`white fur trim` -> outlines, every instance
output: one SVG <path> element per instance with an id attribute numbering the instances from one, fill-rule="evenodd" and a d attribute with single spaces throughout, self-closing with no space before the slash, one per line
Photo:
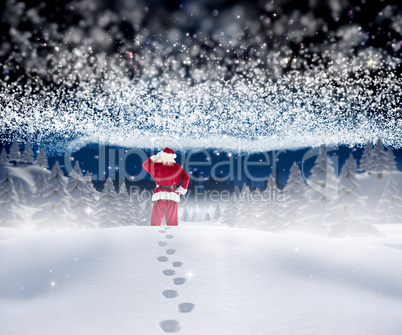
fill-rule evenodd
<path id="1" fill-rule="evenodd" d="M 154 156 L 151 157 L 154 162 L 157 163 L 169 164 L 170 163 L 175 163 L 176 154 L 170 154 L 162 151 L 160 152 Z"/>
<path id="2" fill-rule="evenodd" d="M 161 191 L 161 192 L 154 193 L 152 197 L 152 201 L 163 200 L 172 200 L 178 202 L 180 202 L 180 195 L 175 192 L 165 192 Z"/>
<path id="3" fill-rule="evenodd" d="M 178 191 L 180 195 L 185 195 L 187 193 L 187 189 L 185 189 L 181 186 L 176 190 Z"/>

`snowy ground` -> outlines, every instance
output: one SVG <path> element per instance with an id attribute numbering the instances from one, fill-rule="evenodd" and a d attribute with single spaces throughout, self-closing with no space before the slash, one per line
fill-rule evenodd
<path id="1" fill-rule="evenodd" d="M 377 238 L 324 239 L 214 226 L 212 222 L 210 226 L 183 225 L 178 227 L 133 227 L 41 233 L 0 228 L 0 333 L 9 335 L 100 334 L 131 334 L 148 335 L 175 332 L 192 335 L 218 334 L 400 334 L 402 327 L 400 312 L 402 308 L 402 225 L 380 226 L 387 236 Z"/>

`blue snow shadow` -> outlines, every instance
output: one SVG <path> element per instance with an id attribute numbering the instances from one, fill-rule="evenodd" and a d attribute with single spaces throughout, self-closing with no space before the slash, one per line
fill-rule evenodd
<path id="1" fill-rule="evenodd" d="M 367 291 L 373 294 L 389 297 L 398 300 L 402 300 L 402 287 L 400 283 L 400 275 L 402 271 L 399 271 L 400 266 L 388 267 L 381 269 L 375 266 L 369 268 L 367 263 L 362 265 L 357 260 L 355 264 L 347 264 L 348 260 L 342 261 L 343 260 L 331 261 L 310 254 L 304 255 L 297 253 L 292 257 L 288 256 L 278 257 L 277 261 L 279 261 L 278 267 L 282 268 L 285 271 L 305 279 L 311 280 L 313 285 L 318 284 L 323 284 L 328 285 L 328 291 L 332 288 L 336 289 L 351 288 L 357 292 L 360 290 Z"/>
<path id="2" fill-rule="evenodd" d="M 0 244 L 0 299 L 11 300 L 20 300 L 33 299 L 45 295 L 55 293 L 74 286 L 77 282 L 81 282 L 89 279 L 96 272 L 96 268 L 102 268 L 108 253 L 107 245 L 102 243 L 98 244 L 91 243 L 87 244 L 80 243 L 69 245 L 68 241 L 64 241 L 56 237 L 52 243 L 45 239 L 42 244 L 38 244 L 35 238 L 27 239 L 23 239 L 17 243 L 6 245 L 6 241 Z"/>

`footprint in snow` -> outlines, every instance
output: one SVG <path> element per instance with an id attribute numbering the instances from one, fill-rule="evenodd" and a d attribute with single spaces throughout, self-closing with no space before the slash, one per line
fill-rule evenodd
<path id="1" fill-rule="evenodd" d="M 181 285 L 185 283 L 186 279 L 181 277 L 177 277 L 179 278 L 174 278 L 173 281 L 175 285 Z"/>
<path id="2" fill-rule="evenodd" d="M 172 255 L 177 251 L 174 249 L 167 249 L 166 252 L 168 255 Z"/>
<path id="3" fill-rule="evenodd" d="M 159 262 L 167 262 L 169 260 L 168 257 L 164 256 L 160 256 L 156 258 Z"/>
<path id="4" fill-rule="evenodd" d="M 172 276 L 176 274 L 174 270 L 168 269 L 167 270 L 163 270 L 162 273 L 166 276 Z"/>
<path id="5" fill-rule="evenodd" d="M 179 312 L 184 313 L 188 313 L 192 311 L 195 306 L 194 304 L 190 303 L 182 303 L 178 305 Z"/>
<path id="6" fill-rule="evenodd" d="M 183 263 L 179 261 L 174 261 L 176 262 L 172 262 L 173 267 L 181 267 Z"/>
<path id="7" fill-rule="evenodd" d="M 165 320 L 160 323 L 160 328 L 166 333 L 172 333 L 176 332 L 180 330 L 179 322 L 175 320 Z"/>
<path id="8" fill-rule="evenodd" d="M 162 292 L 162 295 L 166 298 L 174 298 L 178 296 L 178 292 L 175 290 L 166 290 Z"/>
<path id="9" fill-rule="evenodd" d="M 166 233 L 168 231 L 164 230 L 159 230 L 159 233 Z"/>
<path id="10" fill-rule="evenodd" d="M 167 245 L 167 242 L 165 241 L 158 241 L 157 244 L 162 247 Z"/>
<path id="11" fill-rule="evenodd" d="M 171 235 L 166 235 L 165 238 L 167 239 L 171 239 L 175 236 Z"/>

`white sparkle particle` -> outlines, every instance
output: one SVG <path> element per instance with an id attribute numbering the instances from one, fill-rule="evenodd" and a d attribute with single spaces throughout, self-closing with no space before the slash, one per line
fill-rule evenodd
<path id="1" fill-rule="evenodd" d="M 187 272 L 186 276 L 190 279 L 189 280 L 191 280 L 191 278 L 195 275 L 192 271 L 191 269 Z"/>
<path id="2" fill-rule="evenodd" d="M 370 70 L 372 67 L 375 63 L 375 62 L 371 57 L 367 62 L 368 66 L 369 64 Z"/>
<path id="3" fill-rule="evenodd" d="M 24 114 L 24 122 L 16 125 L 16 138 L 28 137 L 39 146 L 46 146 L 51 154 L 63 154 L 65 148 L 50 137 L 42 136 L 49 133 L 65 138 L 67 143 L 77 139 L 71 150 L 77 150 L 94 138 L 112 145 L 148 147 L 150 136 L 175 133 L 180 119 L 180 129 L 187 129 L 187 135 L 176 139 L 185 141 L 189 148 L 196 148 L 206 144 L 212 148 L 237 149 L 235 138 L 246 139 L 245 145 L 257 151 L 277 149 L 279 142 L 281 147 L 294 148 L 314 146 L 319 142 L 338 145 L 340 137 L 348 144 L 361 144 L 376 136 L 388 139 L 386 144 L 399 149 L 402 145 L 400 123 L 379 113 L 373 118 L 360 108 L 365 105 L 374 110 L 390 110 L 394 113 L 400 113 L 401 80 L 392 74 L 399 63 L 399 58 L 388 58 L 381 54 L 362 53 L 354 56 L 339 58 L 333 51 L 325 56 L 334 59 L 322 70 L 322 57 L 317 53 L 307 60 L 300 55 L 297 59 L 288 52 L 272 54 L 274 72 L 288 66 L 297 70 L 306 60 L 310 69 L 305 73 L 301 71 L 294 76 L 283 76 L 273 82 L 268 72 L 260 71 L 259 60 L 234 60 L 234 64 L 242 64 L 244 72 L 256 77 L 251 81 L 238 78 L 230 84 L 202 77 L 191 56 L 184 60 L 185 64 L 196 68 L 189 74 L 196 84 L 188 89 L 177 79 L 172 79 L 167 87 L 161 86 L 155 72 L 157 67 L 161 67 L 162 72 L 170 67 L 157 61 L 152 67 L 152 52 L 144 52 L 139 58 L 150 65 L 149 70 L 155 78 L 155 90 L 150 94 L 147 80 L 140 80 L 132 85 L 123 78 L 113 76 L 105 82 L 106 92 L 93 92 L 93 85 L 88 84 L 92 78 L 80 86 L 82 90 L 83 109 L 78 115 L 75 107 L 77 102 L 72 99 L 60 99 L 61 92 L 43 92 L 37 95 L 27 94 L 18 99 L 21 109 L 14 108 L 12 88 L 3 88 L 0 95 L 7 111 L 3 116 L 2 124 L 13 124 Z M 347 79 L 350 73 L 363 72 L 372 67 L 391 71 L 389 76 L 382 77 L 374 74 L 359 85 L 355 85 Z M 232 52 L 244 47 L 231 41 L 228 47 L 225 43 L 219 45 Z M 161 106 L 166 107 L 166 113 L 150 118 L 143 115 L 149 115 Z M 376 100 L 369 88 L 373 86 L 384 88 L 377 94 L 385 100 Z M 75 48 L 67 58 L 86 58 Z M 210 54 L 200 55 L 204 60 L 218 59 L 212 50 Z M 177 111 L 177 105 L 187 106 L 184 118 Z M 209 100 L 205 106 L 215 106 L 213 110 L 197 105 L 197 101 Z M 339 128 L 339 122 L 355 124 L 353 128 Z M 256 127 L 239 127 L 246 119 Z M 281 135 L 281 141 L 268 139 L 277 132 Z M 115 113 L 118 109 L 128 116 L 116 118 Z M 135 43 L 141 45 L 143 37 L 137 36 Z M 175 47 L 187 49 L 176 40 Z M 121 73 L 121 68 L 113 68 L 112 72 Z M 28 125 L 35 123 L 35 133 Z M 123 135 L 116 137 L 116 128 Z M 84 72 L 87 64 L 80 62 Z M 220 11 L 214 10 L 212 14 L 218 16 Z M 207 137 L 208 141 L 201 142 L 200 138 Z M 254 72 L 253 67 L 258 68 L 258 76 Z M 93 52 L 87 46 L 88 56 Z M 136 101 L 148 101 L 145 105 Z M 273 118 L 276 126 L 270 126 Z M 317 116 L 316 110 L 324 117 Z M 278 105 L 283 112 L 278 113 Z M 350 111 L 346 117 L 344 110 Z M 297 121 L 289 124 L 289 119 Z M 63 47 L 61 43 L 55 50 Z M 338 45 L 345 49 L 345 44 Z M 139 120 L 134 123 L 128 120 Z"/>

